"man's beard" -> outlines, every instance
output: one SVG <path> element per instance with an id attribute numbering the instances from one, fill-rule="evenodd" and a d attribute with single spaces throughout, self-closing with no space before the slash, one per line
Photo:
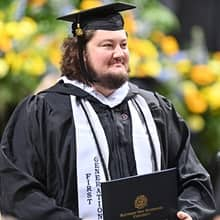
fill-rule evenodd
<path id="1" fill-rule="evenodd" d="M 127 72 L 111 73 L 111 72 L 103 74 L 97 74 L 95 70 L 93 69 L 89 63 L 87 63 L 87 69 L 89 73 L 92 77 L 94 80 L 95 84 L 96 84 L 107 89 L 113 90 L 116 89 L 120 88 L 127 80 L 128 82 L 129 74 L 129 68 Z"/>

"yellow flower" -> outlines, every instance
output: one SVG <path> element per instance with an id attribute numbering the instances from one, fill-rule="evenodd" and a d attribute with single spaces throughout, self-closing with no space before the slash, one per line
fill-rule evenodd
<path id="1" fill-rule="evenodd" d="M 164 53 L 169 56 L 175 55 L 179 50 L 179 45 L 176 39 L 172 36 L 165 36 L 161 39 L 160 46 L 161 48 Z"/>
<path id="2" fill-rule="evenodd" d="M 24 57 L 20 54 L 16 54 L 16 53 L 12 51 L 10 52 L 5 55 L 5 59 L 9 65 L 10 65 L 12 74 L 17 74 L 21 71 L 24 61 L 25 57 Z"/>
<path id="3" fill-rule="evenodd" d="M 63 36 L 63 35 L 59 36 L 56 36 L 56 38 L 52 37 L 53 38 L 47 38 L 44 36 L 42 36 L 36 39 L 37 44 L 41 43 L 39 44 L 43 45 L 42 44 L 46 46 L 46 50 L 44 52 L 45 57 L 48 57 L 49 61 L 56 67 L 58 68 L 60 67 L 61 55 L 61 50 L 60 50 L 62 42 Z"/>
<path id="4" fill-rule="evenodd" d="M 8 73 L 9 67 L 8 63 L 4 60 L 5 59 L 0 58 L 0 80 L 2 78 Z"/>
<path id="5" fill-rule="evenodd" d="M 153 59 L 157 59 L 158 57 L 158 52 L 156 48 L 152 42 L 148 40 L 141 39 L 135 38 L 130 38 L 128 41 L 128 45 L 131 51 L 133 51 L 138 55 L 142 57 L 150 58 Z"/>
<path id="6" fill-rule="evenodd" d="M 154 43 L 159 44 L 160 44 L 160 43 L 163 38 L 164 37 L 165 37 L 164 33 L 160 31 L 155 31 L 151 33 L 150 38 Z"/>
<path id="7" fill-rule="evenodd" d="M 220 59 L 218 60 L 211 60 L 208 62 L 208 66 L 214 74 L 220 76 Z"/>
<path id="8" fill-rule="evenodd" d="M 204 113 L 207 109 L 208 108 L 208 104 L 205 97 L 203 93 L 200 93 L 198 89 L 195 84 L 191 81 L 187 80 L 189 81 L 185 81 L 179 86 L 181 87 L 184 99 L 184 101 L 188 109 L 192 112 L 198 114 Z"/>
<path id="9" fill-rule="evenodd" d="M 184 75 L 185 74 L 189 73 L 190 69 L 191 69 L 192 65 L 191 61 L 187 59 L 181 59 L 183 60 L 179 60 L 176 64 L 176 68 L 178 72 Z"/>
<path id="10" fill-rule="evenodd" d="M 12 41 L 8 34 L 6 33 L 0 33 L 0 51 L 7 53 L 8 52 L 12 49 Z"/>
<path id="11" fill-rule="evenodd" d="M 220 109 L 220 82 L 217 82 L 210 86 L 204 89 L 203 88 L 203 93 L 206 98 L 211 110 L 215 110 Z"/>
<path id="12" fill-rule="evenodd" d="M 36 54 L 33 54 L 25 60 L 23 64 L 23 69 L 27 74 L 35 76 L 40 76 L 44 74 L 46 70 L 46 65 L 43 59 L 40 55 Z"/>
<path id="13" fill-rule="evenodd" d="M 129 64 L 130 66 L 130 71 L 129 76 L 132 77 L 136 77 L 137 71 L 136 69 L 138 65 L 139 61 L 140 60 L 138 55 L 133 51 L 131 51 L 130 54 Z"/>
<path id="14" fill-rule="evenodd" d="M 208 104 L 204 96 L 199 91 L 195 90 L 191 91 L 192 92 L 187 91 L 184 95 L 183 93 L 185 103 L 188 109 L 193 113 L 197 114 L 201 114 L 205 112 L 208 108 Z"/>
<path id="15" fill-rule="evenodd" d="M 61 59 L 61 53 L 59 49 L 56 49 L 59 47 L 51 47 L 48 52 L 49 54 L 49 58 L 52 64 L 58 68 L 59 68 Z"/>
<path id="16" fill-rule="evenodd" d="M 17 22 L 12 21 L 7 23 L 6 28 L 7 33 L 11 36 L 16 40 L 22 40 L 29 36 L 33 34 L 37 31 L 37 24 L 32 18 L 28 17 L 24 17 L 21 21 Z"/>
<path id="17" fill-rule="evenodd" d="M 101 0 L 83 0 L 80 5 L 80 9 L 84 10 L 85 9 L 94 8 L 92 7 L 97 7 L 103 4 Z"/>
<path id="18" fill-rule="evenodd" d="M 37 30 L 37 25 L 36 21 L 29 17 L 23 17 L 19 24 L 22 31 L 20 32 L 27 36 L 34 34 Z"/>
<path id="19" fill-rule="evenodd" d="M 137 25 L 133 14 L 132 12 L 125 12 L 123 16 L 124 20 L 124 29 L 130 34 L 131 34 L 135 33 L 137 29 Z"/>
<path id="20" fill-rule="evenodd" d="M 44 0 L 28 0 L 28 3 L 33 6 L 36 7 L 41 7 L 48 1 Z"/>
<path id="21" fill-rule="evenodd" d="M 0 19 L 0 33 L 3 33 L 4 31 L 4 24 Z"/>
<path id="22" fill-rule="evenodd" d="M 8 52 L 12 47 L 12 42 L 10 36 L 7 32 L 6 29 L 6 24 L 1 21 L 0 22 L 0 51 L 4 52 Z"/>
<path id="23" fill-rule="evenodd" d="M 15 37 L 18 30 L 19 25 L 18 22 L 14 21 L 9 21 L 11 22 L 7 22 L 5 25 L 5 32 L 10 36 L 13 38 Z"/>
<path id="24" fill-rule="evenodd" d="M 58 69 L 60 66 L 61 55 L 60 51 L 56 50 L 52 50 L 54 51 L 51 51 L 51 55 L 50 59 L 53 65 L 57 67 Z"/>
<path id="25" fill-rule="evenodd" d="M 159 62 L 156 60 L 152 59 L 148 59 L 146 62 L 140 63 L 137 67 L 137 71 L 136 76 L 139 77 L 144 77 L 148 76 L 150 77 L 154 77 L 158 76 L 161 70 L 161 66 Z"/>
<path id="26" fill-rule="evenodd" d="M 199 132 L 203 130 L 205 126 L 205 122 L 203 118 L 204 117 L 202 117 L 199 115 L 192 115 L 188 117 L 187 121 L 191 130 L 195 132 Z"/>
<path id="27" fill-rule="evenodd" d="M 206 85 L 207 85 L 215 81 L 216 80 L 216 76 L 213 72 L 209 67 L 209 66 L 201 64 L 202 65 L 196 65 L 192 67 L 190 74 L 192 80 L 199 85 L 203 86 Z"/>
<path id="28" fill-rule="evenodd" d="M 11 52 L 7 53 L 5 56 L 5 58 L 7 62 L 10 66 L 11 68 L 12 74 L 19 74 L 24 72 L 27 74 L 29 74 L 35 76 L 39 76 L 43 74 L 46 70 L 46 65 L 40 53 L 35 51 L 30 49 L 31 50 L 26 50 L 19 53 Z"/>
<path id="29" fill-rule="evenodd" d="M 196 86 L 193 82 L 189 80 L 187 80 L 183 81 L 180 85 L 180 86 L 183 92 L 183 94 L 188 94 L 189 92 L 189 94 L 193 92 L 197 91 L 197 87 Z"/>
<path id="30" fill-rule="evenodd" d="M 5 59 L 6 61 L 9 65 L 13 65 L 12 64 L 16 59 L 17 57 L 15 56 L 17 56 L 15 52 L 13 51 L 11 51 L 5 54 Z"/>

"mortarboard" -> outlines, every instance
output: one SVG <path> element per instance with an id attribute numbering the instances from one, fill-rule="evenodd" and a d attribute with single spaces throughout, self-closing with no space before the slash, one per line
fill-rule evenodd
<path id="1" fill-rule="evenodd" d="M 83 75 L 88 82 L 95 82 L 91 75 L 87 70 L 87 68 L 84 62 L 83 55 L 84 46 L 82 42 L 83 30 L 109 30 L 114 31 L 123 29 L 124 23 L 123 19 L 119 12 L 127 10 L 136 8 L 136 6 L 126 3 L 118 2 L 116 3 L 107 4 L 101 6 L 79 11 L 59 17 L 56 19 L 63 20 L 68 22 L 72 22 L 72 30 L 73 36 L 76 36 L 78 40 L 78 48 L 80 66 L 80 70 Z"/>
<path id="2" fill-rule="evenodd" d="M 77 31 L 75 31 L 79 29 L 84 30 L 118 30 L 123 29 L 124 22 L 119 12 L 135 8 L 136 6 L 130 4 L 119 2 L 115 3 L 112 3 L 89 9 L 80 11 L 63 16 L 57 18 L 57 19 L 66 21 L 71 22 L 72 22 L 72 30 L 74 35 L 78 35 Z"/>

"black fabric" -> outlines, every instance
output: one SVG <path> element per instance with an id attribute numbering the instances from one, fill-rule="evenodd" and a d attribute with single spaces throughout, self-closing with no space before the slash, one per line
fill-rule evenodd
<path id="1" fill-rule="evenodd" d="M 27 98 L 17 107 L 8 123 L 2 138 L 0 152 L 0 211 L 4 214 L 10 215 L 23 220 L 59 220 L 78 219 L 77 189 L 76 178 L 76 159 L 74 126 L 69 93 L 88 100 L 94 107 L 103 125 L 110 148 L 110 160 L 109 169 L 113 179 L 136 174 L 136 170 L 132 145 L 130 116 L 126 101 L 139 93 L 147 100 L 156 124 L 161 142 L 162 159 L 162 169 L 174 167 L 178 168 L 179 182 L 178 180 L 179 189 L 178 193 L 179 209 L 187 212 L 196 220 L 205 218 L 214 211 L 214 203 L 209 175 L 199 162 L 190 144 L 190 133 L 184 121 L 176 112 L 172 105 L 162 96 L 139 89 L 131 84 L 129 94 L 121 105 L 111 108 L 101 104 L 98 100 L 76 87 L 60 82 L 49 90 Z M 113 133 L 109 124 L 116 122 Z"/>
<path id="2" fill-rule="evenodd" d="M 189 0 L 180 1 L 172 0 L 159 0 L 164 4 L 170 8 L 176 15 L 180 23 L 180 28 L 172 34 L 175 34 L 183 49 L 185 49 L 195 45 L 191 45 L 192 37 L 192 28 L 195 26 L 199 26 L 204 33 L 205 41 L 203 46 L 208 49 L 209 53 L 210 51 L 214 52 L 220 50 L 220 32 L 219 28 L 217 28 L 220 17 L 220 12 L 219 14 L 220 6 L 220 0 L 193 0 L 195 1 Z M 198 56 L 202 56 L 199 53 Z"/>
<path id="3" fill-rule="evenodd" d="M 130 116 L 130 111 L 129 113 L 128 105 L 124 102 L 118 106 L 113 109 L 100 103 L 92 102 L 92 104 L 99 117 L 105 132 L 107 134 L 107 139 L 109 147 L 110 156 L 109 161 L 109 165 L 110 174 L 112 179 L 116 179 L 133 175 L 137 174 L 136 170 L 136 166 L 134 156 L 133 147 L 132 149 L 131 121 L 129 120 Z"/>

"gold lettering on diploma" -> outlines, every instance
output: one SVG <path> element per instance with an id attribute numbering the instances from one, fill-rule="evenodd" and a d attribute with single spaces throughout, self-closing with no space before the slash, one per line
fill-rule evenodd
<path id="1" fill-rule="evenodd" d="M 124 213 L 120 213 L 120 218 L 133 217 L 131 218 L 136 219 L 141 217 L 145 217 L 152 214 L 154 212 L 160 211 L 161 210 L 165 208 L 162 206 L 155 207 L 151 208 L 146 208 L 146 207 L 148 204 L 148 198 L 144 195 L 140 195 L 138 196 L 137 196 L 134 202 L 134 206 L 137 210 L 125 212 Z"/>
<path id="2" fill-rule="evenodd" d="M 164 207 L 161 206 L 157 207 L 146 209 L 135 211 L 128 212 L 122 213 L 120 213 L 120 218 L 122 218 L 131 217 L 132 215 L 133 219 L 134 219 L 142 217 L 145 217 L 152 214 L 154 212 L 162 210 L 163 208 Z"/>

